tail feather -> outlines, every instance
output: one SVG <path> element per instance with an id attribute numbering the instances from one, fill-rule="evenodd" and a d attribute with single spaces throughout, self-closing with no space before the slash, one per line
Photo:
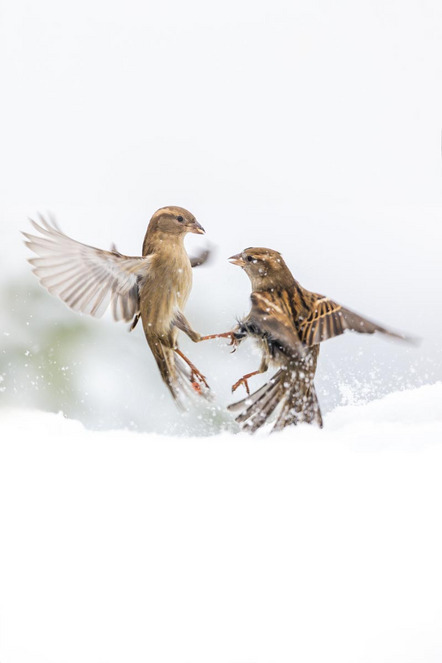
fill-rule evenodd
<path id="1" fill-rule="evenodd" d="M 280 387 L 278 380 L 272 379 L 262 388 L 256 392 L 255 392 L 242 402 L 247 407 L 236 419 L 241 423 L 247 420 L 251 413 L 263 408 L 272 398 L 279 389 Z"/>
<path id="2" fill-rule="evenodd" d="M 290 425 L 296 425 L 300 423 L 306 423 L 310 424 L 315 423 L 321 428 L 323 427 L 323 421 L 315 388 L 313 382 L 309 385 L 295 384 L 292 388 L 287 396 L 274 426 L 273 431 L 279 431 Z"/>
<path id="3" fill-rule="evenodd" d="M 258 398 L 267 391 L 269 384 L 270 383 L 266 383 L 260 388 L 252 394 L 239 401 L 233 403 L 228 406 L 228 410 L 232 412 L 238 412 L 244 409 L 246 405 L 251 406 L 249 405 L 255 404 Z M 272 382 L 277 379 L 278 373 L 272 378 Z"/>
<path id="4" fill-rule="evenodd" d="M 274 412 L 278 412 L 272 432 L 281 430 L 287 426 L 302 423 L 315 423 L 321 428 L 323 424 L 321 413 L 313 381 L 315 373 L 319 346 L 314 346 L 308 356 L 300 358 L 289 366 L 281 369 L 273 376 L 271 380 L 246 398 L 229 406 L 228 409 L 232 412 L 239 413 L 236 419 L 244 431 L 253 433 L 267 423 Z"/>
<path id="5" fill-rule="evenodd" d="M 277 407 L 280 402 L 281 394 L 281 384 L 279 380 L 274 381 L 272 380 L 268 384 L 268 388 L 262 393 L 260 397 L 241 414 L 235 419 L 240 423 L 244 423 L 243 430 L 252 433 L 259 429 L 268 419 Z"/>

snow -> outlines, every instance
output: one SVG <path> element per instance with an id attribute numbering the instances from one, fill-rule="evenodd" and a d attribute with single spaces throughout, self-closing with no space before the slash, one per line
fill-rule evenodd
<path id="1" fill-rule="evenodd" d="M 169 437 L 123 431 L 96 432 L 60 415 L 24 410 L 0 411 L 0 660 L 4 663 L 109 663 L 125 661 L 244 663 L 336 661 L 342 663 L 439 662 L 442 658 L 442 537 L 440 512 L 442 501 L 442 382 L 393 394 L 364 405 L 341 406 L 326 416 L 324 431 L 304 426 L 271 436 L 221 435 L 203 438 Z"/>

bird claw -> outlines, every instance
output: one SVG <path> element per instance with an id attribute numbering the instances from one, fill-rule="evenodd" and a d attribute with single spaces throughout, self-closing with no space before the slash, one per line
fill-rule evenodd
<path id="1" fill-rule="evenodd" d="M 199 383 L 203 384 L 209 391 L 210 389 L 205 377 L 187 357 L 180 351 L 178 347 L 173 348 L 177 354 L 186 362 L 190 369 L 190 381 L 193 388 L 196 392 L 200 394 L 203 392 Z"/>
<path id="2" fill-rule="evenodd" d="M 239 386 L 244 385 L 245 388 L 248 395 L 250 395 L 250 391 L 247 378 L 243 377 L 242 376 L 232 387 L 232 393 L 236 391 L 239 387 Z"/>
<path id="3" fill-rule="evenodd" d="M 207 335 L 200 338 L 199 340 L 202 341 L 218 338 L 229 338 L 230 340 L 227 346 L 235 346 L 232 352 L 234 352 L 239 342 L 236 336 L 235 332 L 231 331 L 229 332 Z"/>
<path id="4" fill-rule="evenodd" d="M 199 394 L 203 393 L 202 392 L 201 386 L 199 385 L 197 381 L 193 380 L 192 379 L 191 384 L 193 389 Z"/>
<path id="5" fill-rule="evenodd" d="M 204 375 L 197 370 L 192 369 L 191 374 L 190 380 L 193 388 L 199 393 L 203 392 L 202 391 L 200 384 L 198 384 L 198 382 L 203 383 L 208 390 L 209 386 Z"/>
<path id="6" fill-rule="evenodd" d="M 232 347 L 231 353 L 232 353 L 236 352 L 237 348 L 238 348 L 240 339 L 237 337 L 236 333 L 232 331 L 233 332 L 228 332 L 225 334 L 223 334 L 223 336 L 230 339 L 230 341 L 228 344 L 228 346 Z"/>

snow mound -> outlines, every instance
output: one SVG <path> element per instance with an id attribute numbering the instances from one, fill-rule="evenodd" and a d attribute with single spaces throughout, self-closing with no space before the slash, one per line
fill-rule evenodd
<path id="1" fill-rule="evenodd" d="M 0 660 L 5 663 L 57 663 L 137 661 L 210 663 L 329 662 L 435 663 L 442 659 L 442 383 L 393 394 L 365 405 L 341 407 L 327 415 L 323 431 L 305 425 L 270 436 L 222 435 L 209 438 L 177 438 L 121 431 L 93 432 L 59 415 L 26 411 L 2 411 L 0 418 Z"/>

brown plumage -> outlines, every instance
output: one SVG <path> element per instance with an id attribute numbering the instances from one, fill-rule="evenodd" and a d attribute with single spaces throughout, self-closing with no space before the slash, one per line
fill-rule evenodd
<path id="1" fill-rule="evenodd" d="M 205 378 L 178 348 L 177 338 L 179 328 L 197 343 L 202 337 L 191 328 L 183 313 L 192 285 L 192 266 L 202 264 L 209 257 L 207 252 L 191 261 L 184 247 L 184 238 L 188 232 L 204 234 L 203 229 L 192 214 L 183 208 L 171 206 L 160 209 L 152 216 L 145 235 L 141 257 L 130 257 L 123 255 L 113 246 L 110 251 L 101 250 L 75 241 L 63 233 L 54 221 L 50 223 L 40 216 L 40 224 L 30 220 L 39 235 L 24 234 L 27 246 L 38 256 L 29 260 L 37 277 L 46 289 L 60 298 L 73 310 L 99 317 L 111 305 L 115 320 L 132 321 L 131 331 L 141 317 L 146 338 L 163 378 L 174 398 L 183 404 L 183 395 L 193 393 L 204 395 L 209 391 Z"/>
<path id="2" fill-rule="evenodd" d="M 320 343 L 350 330 L 362 333 L 380 332 L 406 341 L 404 336 L 366 319 L 323 296 L 306 290 L 294 278 L 279 252 L 264 248 L 249 248 L 230 259 L 232 263 L 243 268 L 252 282 L 251 313 L 232 331 L 219 336 L 231 336 L 232 343 L 236 345 L 249 336 L 258 341 L 262 350 L 262 361 L 259 369 L 244 376 L 233 385 L 232 390 L 244 385 L 249 395 L 244 399 L 229 406 L 229 410 L 238 414 L 236 419 L 246 431 L 253 432 L 267 422 L 272 413 L 278 411 L 273 430 L 279 430 L 289 425 L 304 422 L 317 424 L 322 428 L 322 418 L 314 384 L 315 375 Z M 248 381 L 252 376 L 266 371 L 271 364 L 280 368 L 268 383 L 250 395 Z"/>

